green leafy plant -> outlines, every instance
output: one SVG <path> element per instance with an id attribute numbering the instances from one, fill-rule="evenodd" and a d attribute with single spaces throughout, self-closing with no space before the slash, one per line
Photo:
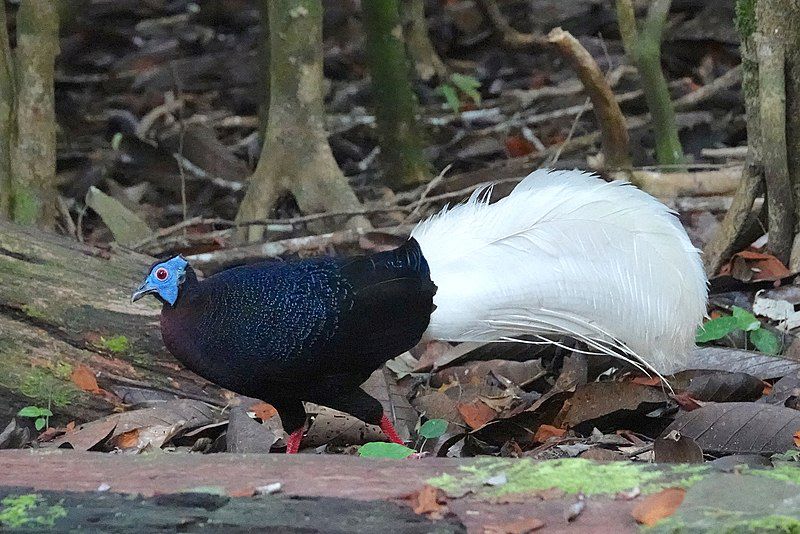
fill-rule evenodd
<path id="1" fill-rule="evenodd" d="M 441 419 L 431 419 L 427 421 L 420 427 L 418 432 L 421 437 L 428 439 L 434 439 L 444 435 L 448 426 L 448 421 Z"/>
<path id="2" fill-rule="evenodd" d="M 416 450 L 396 443 L 376 442 L 369 442 L 359 448 L 359 456 L 371 458 L 382 458 L 401 459 L 406 458 L 418 451 Z M 420 427 L 418 432 L 420 437 L 424 438 L 422 444 L 428 439 L 434 439 L 444 435 L 448 426 L 448 422 L 442 419 L 430 419 Z"/>
<path id="3" fill-rule="evenodd" d="M 415 453 L 415 450 L 400 444 L 385 442 L 369 442 L 359 448 L 359 456 L 367 458 L 382 458 L 401 459 L 406 458 Z"/>
<path id="4" fill-rule="evenodd" d="M 758 318 L 750 312 L 740 307 L 732 306 L 732 315 L 719 317 L 708 321 L 698 329 L 696 336 L 697 343 L 703 343 L 720 339 L 739 330 L 746 332 L 749 340 L 757 350 L 764 353 L 775 355 L 779 353 L 781 348 L 781 340 L 772 332 L 764 328 Z"/>
<path id="5" fill-rule="evenodd" d="M 478 90 L 481 85 L 480 81 L 471 76 L 455 73 L 450 76 L 449 82 L 443 83 L 435 91 L 444 97 L 448 105 L 455 114 L 459 112 L 461 105 L 461 93 L 477 104 L 481 103 L 481 96 Z"/>
<path id="6" fill-rule="evenodd" d="M 50 409 L 36 406 L 25 406 L 16 414 L 19 416 L 34 419 L 34 425 L 37 431 L 40 431 L 48 426 L 49 426 L 49 417 L 54 416 Z"/>

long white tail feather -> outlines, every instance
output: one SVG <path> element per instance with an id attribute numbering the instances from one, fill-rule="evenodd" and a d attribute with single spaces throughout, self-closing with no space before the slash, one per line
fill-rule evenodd
<path id="1" fill-rule="evenodd" d="M 419 224 L 411 234 L 419 243 L 438 289 L 427 337 L 450 341 L 508 341 L 524 335 L 552 343 L 551 336 L 566 335 L 583 342 L 593 351 L 618 357 L 646 372 L 665 375 L 684 365 L 694 343 L 695 331 L 705 313 L 707 283 L 698 250 L 692 245 L 674 213 L 651 196 L 623 181 L 607 183 L 594 175 L 578 171 L 535 170 L 506 197 L 490 205 L 491 187 L 476 190 L 467 202 L 444 210 Z"/>

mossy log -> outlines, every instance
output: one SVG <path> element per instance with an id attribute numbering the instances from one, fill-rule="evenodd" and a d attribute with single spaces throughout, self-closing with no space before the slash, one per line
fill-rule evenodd
<path id="1" fill-rule="evenodd" d="M 540 461 L 525 458 L 425 458 L 417 460 L 368 459 L 344 455 L 295 454 L 157 454 L 119 455 L 59 450 L 42 451 L 0 451 L 0 531 L 13 525 L 23 532 L 109 531 L 114 532 L 362 532 L 523 532 L 570 533 L 590 532 L 641 533 L 637 520 L 673 515 L 647 532 L 796 532 L 800 522 L 798 505 L 799 469 L 788 465 L 765 470 L 739 465 L 735 474 L 699 465 L 634 463 L 629 461 L 595 462 L 580 458 Z M 661 515 L 654 514 L 667 496 L 680 496 L 680 508 Z M 279 482 L 282 488 L 278 495 L 251 497 L 255 490 Z M 99 486 L 110 487 L 110 492 L 97 492 Z M 493 486 L 486 480 L 500 480 Z"/>
<path id="2" fill-rule="evenodd" d="M 139 399 L 175 394 L 224 405 L 223 391 L 185 370 L 165 351 L 158 324 L 159 306 L 152 298 L 130 304 L 130 294 L 141 281 L 153 259 L 120 248 L 102 249 L 87 246 L 50 234 L 0 221 L 0 428 L 22 407 L 28 405 L 49 406 L 55 415 L 51 427 L 71 421 L 82 422 L 107 414 L 134 397 Z M 102 391 L 84 391 L 71 379 L 78 366 L 86 366 L 94 373 Z"/>

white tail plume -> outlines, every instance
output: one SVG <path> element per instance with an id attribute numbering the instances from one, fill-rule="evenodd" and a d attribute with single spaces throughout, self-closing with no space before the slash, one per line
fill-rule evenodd
<path id="1" fill-rule="evenodd" d="M 434 300 L 436 306 L 427 334 L 430 338 L 451 341 L 516 341 L 517 336 L 528 336 L 549 343 L 554 336 L 567 335 L 586 343 L 590 351 L 611 354 L 655 374 L 669 373 L 683 365 L 694 344 L 695 331 L 706 311 L 707 284 L 700 257 L 673 212 L 652 197 L 624 181 L 607 183 L 594 175 L 578 171 L 537 170 L 528 176 L 506 197 L 490 205 L 491 187 L 476 191 L 466 203 L 452 207 L 420 223 L 411 234 L 419 242 L 438 290 Z"/>

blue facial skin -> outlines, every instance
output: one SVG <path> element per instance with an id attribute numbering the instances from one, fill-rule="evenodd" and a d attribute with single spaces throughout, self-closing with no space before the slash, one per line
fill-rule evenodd
<path id="1" fill-rule="evenodd" d="M 154 293 L 164 301 L 170 305 L 174 305 L 178 297 L 178 293 L 180 284 L 183 280 L 185 270 L 188 263 L 182 256 L 176 256 L 169 260 L 155 265 L 151 268 L 150 272 L 145 280 L 141 285 L 132 295 L 131 302 L 138 300 L 147 294 Z M 166 270 L 166 276 L 163 275 Z"/>

